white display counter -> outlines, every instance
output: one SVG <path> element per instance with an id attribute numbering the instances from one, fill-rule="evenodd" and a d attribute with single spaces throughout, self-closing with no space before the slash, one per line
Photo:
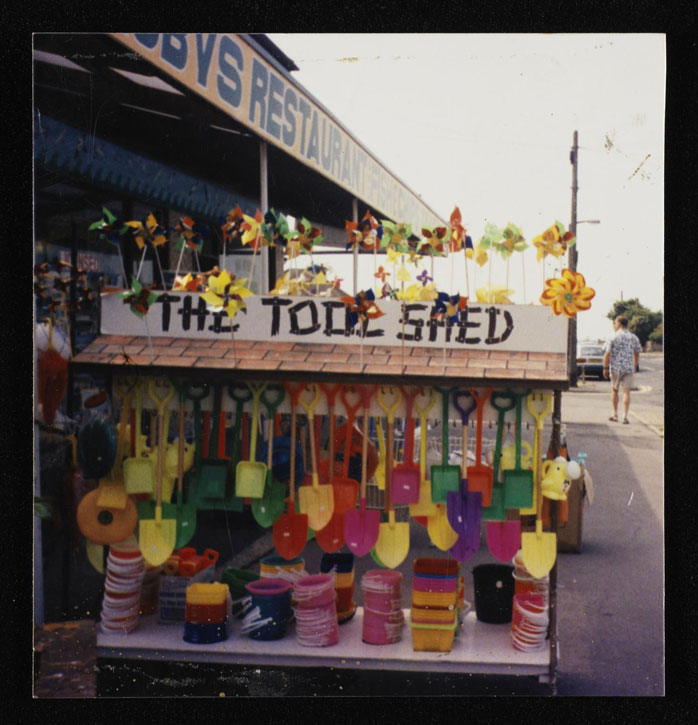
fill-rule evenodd
<path id="1" fill-rule="evenodd" d="M 404 610 L 406 621 L 401 642 L 388 645 L 368 645 L 361 640 L 363 611 L 359 606 L 354 617 L 339 627 L 339 643 L 329 647 L 303 647 L 296 642 L 294 623 L 290 624 L 284 637 L 274 641 L 258 641 L 240 634 L 240 620 L 233 620 L 231 635 L 226 641 L 210 644 L 192 644 L 183 640 L 184 625 L 159 625 L 157 615 L 142 617 L 136 630 L 126 635 L 106 633 L 97 628 L 97 657 L 136 660 L 182 661 L 247 665 L 357 669 L 537 676 L 540 682 L 548 682 L 550 673 L 550 646 L 548 641 L 542 650 L 524 653 L 512 648 L 509 624 L 488 624 L 477 621 L 474 611 L 467 614 L 450 652 L 417 652 L 412 649 L 411 631 L 408 623 L 409 609 Z"/>

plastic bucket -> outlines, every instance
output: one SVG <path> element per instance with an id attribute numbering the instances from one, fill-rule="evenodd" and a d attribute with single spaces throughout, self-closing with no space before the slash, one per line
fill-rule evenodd
<path id="1" fill-rule="evenodd" d="M 424 577 L 414 574 L 412 586 L 413 590 L 424 592 L 455 592 L 458 587 L 458 581 L 456 577 L 448 577 L 438 578 Z"/>
<path id="2" fill-rule="evenodd" d="M 256 581 L 260 578 L 259 574 L 245 570 L 230 567 L 223 570 L 221 577 L 221 582 L 228 585 L 232 598 L 237 599 L 246 595 L 246 584 Z"/>
<path id="3" fill-rule="evenodd" d="M 483 622 L 496 624 L 512 622 L 512 602 L 514 594 L 514 579 L 512 575 L 514 567 L 502 564 L 483 564 L 473 568 L 475 608 L 477 619 Z"/>
<path id="4" fill-rule="evenodd" d="M 200 644 L 207 644 L 226 640 L 228 637 L 228 631 L 227 622 L 206 624 L 185 622 L 185 627 L 183 639 L 189 643 Z"/>
<path id="5" fill-rule="evenodd" d="M 413 566 L 413 570 L 415 574 L 457 576 L 459 569 L 459 563 L 456 559 L 434 558 L 424 558 L 415 559 Z"/>
<path id="6" fill-rule="evenodd" d="M 354 567 L 354 554 L 350 552 L 339 552 L 335 553 L 323 553 L 320 564 L 320 573 L 330 573 L 335 567 L 338 574 L 345 574 L 353 571 Z"/>

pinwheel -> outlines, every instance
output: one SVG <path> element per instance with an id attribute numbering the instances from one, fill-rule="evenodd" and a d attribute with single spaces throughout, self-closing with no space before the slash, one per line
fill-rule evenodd
<path id="1" fill-rule="evenodd" d="M 574 245 L 576 238 L 571 232 L 565 230 L 564 226 L 559 220 L 554 223 L 541 234 L 535 237 L 532 243 L 536 248 L 537 261 L 540 261 L 549 255 L 559 257 L 565 253 L 568 247 Z"/>
<path id="2" fill-rule="evenodd" d="M 123 304 L 129 304 L 132 313 L 144 320 L 151 356 L 151 362 L 154 361 L 154 356 L 151 339 L 148 326 L 147 315 L 151 306 L 157 299 L 158 295 L 149 288 L 142 285 L 137 278 L 132 281 L 132 285 L 131 289 L 120 294 Z"/>
<path id="3" fill-rule="evenodd" d="M 155 248 L 164 245 L 167 241 L 166 231 L 163 227 L 159 225 L 152 211 L 147 216 L 144 221 L 135 220 L 126 222 L 126 225 L 131 228 L 133 237 L 138 247 L 143 252 L 136 277 L 139 281 L 144 258 L 148 247 L 152 248 L 160 273 L 161 278 L 164 284 L 164 278 L 158 255 Z"/>
<path id="4" fill-rule="evenodd" d="M 489 221 L 485 226 L 485 231 L 478 243 L 478 249 L 482 251 L 489 250 L 488 255 L 489 262 L 488 269 L 488 285 L 491 286 L 492 268 L 492 263 L 493 255 L 496 250 L 497 246 L 503 239 L 503 230 Z"/>
<path id="5" fill-rule="evenodd" d="M 466 230 L 462 223 L 461 213 L 458 207 L 456 206 L 450 217 L 450 226 L 449 249 L 450 252 L 455 252 L 460 251 L 466 236 Z"/>
<path id="6" fill-rule="evenodd" d="M 346 220 L 345 223 L 345 229 L 348 235 L 348 240 L 344 251 L 352 251 L 359 248 L 360 245 L 363 240 L 364 236 L 363 232 L 359 228 L 359 222 Z"/>
<path id="7" fill-rule="evenodd" d="M 426 286 L 428 282 L 434 281 L 433 280 L 433 278 L 429 276 L 426 269 L 424 270 L 423 270 L 421 274 L 416 276 L 417 280 L 418 280 L 422 282 L 422 286 Z"/>
<path id="8" fill-rule="evenodd" d="M 387 258 L 388 262 L 394 264 L 392 265 L 397 265 L 398 262 L 403 255 L 397 250 L 391 247 L 387 247 Z"/>
<path id="9" fill-rule="evenodd" d="M 386 278 L 392 274 L 385 270 L 384 266 L 380 266 L 374 276 L 378 279 L 385 284 L 386 282 Z"/>
<path id="10" fill-rule="evenodd" d="M 449 295 L 444 292 L 439 292 L 436 297 L 434 311 L 432 315 L 432 319 L 441 320 L 445 318 L 448 323 L 453 324 L 458 323 L 459 312 L 467 307 L 468 297 L 464 296 L 462 298 L 459 294 Z"/>
<path id="11" fill-rule="evenodd" d="M 358 292 L 355 296 L 345 296 L 340 298 L 345 305 L 349 312 L 349 324 L 353 329 L 360 321 L 363 328 L 368 320 L 376 319 L 384 314 L 375 303 L 375 294 L 371 289 Z M 363 348 L 364 330 L 360 334 L 360 368 L 363 368 Z"/>
<path id="12" fill-rule="evenodd" d="M 243 232 L 241 239 L 242 244 L 246 245 L 250 244 L 252 248 L 252 258 L 247 282 L 249 287 L 253 279 L 254 268 L 257 252 L 262 245 L 263 235 L 263 227 L 264 219 L 259 209 L 256 209 L 254 217 L 243 214 L 242 228 Z"/>
<path id="13" fill-rule="evenodd" d="M 198 292 L 204 280 L 203 275 L 193 276 L 190 272 L 185 275 L 183 276 L 176 276 L 173 285 L 173 290 L 177 290 L 191 292 Z"/>
<path id="14" fill-rule="evenodd" d="M 244 219 L 243 212 L 239 205 L 237 205 L 228 212 L 225 221 L 221 227 L 223 234 L 223 239 L 224 243 L 233 242 L 241 237 L 243 231 L 242 226 Z"/>
<path id="15" fill-rule="evenodd" d="M 437 227 L 431 228 L 423 227 L 421 233 L 424 238 L 418 245 L 417 250 L 421 252 L 425 248 L 430 255 L 443 256 L 445 249 L 445 241 L 449 230 L 445 227 Z"/>
<path id="16" fill-rule="evenodd" d="M 197 267 L 200 273 L 200 268 L 198 255 L 202 251 L 204 241 L 210 234 L 210 229 L 205 225 L 194 221 L 191 217 L 183 216 L 178 221 L 173 230 L 179 234 L 175 248 L 180 253 L 174 277 L 178 276 L 185 248 L 190 249 L 194 251 Z"/>
<path id="17" fill-rule="evenodd" d="M 412 281 L 412 277 L 404 264 L 398 269 L 396 277 L 396 280 L 400 282 L 404 285 L 404 283 Z"/>
<path id="18" fill-rule="evenodd" d="M 253 294 L 245 285 L 246 279 L 237 279 L 234 275 L 230 275 L 225 269 L 216 276 L 211 275 L 208 280 L 208 290 L 200 295 L 212 308 L 219 310 L 224 309 L 230 320 L 231 335 L 233 343 L 233 350 L 236 357 L 233 319 L 239 310 L 246 308 L 245 298 Z"/>
<path id="19" fill-rule="evenodd" d="M 230 275 L 227 270 L 223 270 L 217 276 L 211 275 L 208 280 L 208 290 L 200 295 L 210 306 L 216 309 L 224 309 L 231 321 L 240 309 L 246 309 L 245 298 L 253 294 L 245 285 L 246 279 L 237 279 L 234 275 Z"/>
<path id="20" fill-rule="evenodd" d="M 435 299 L 437 295 L 436 289 L 430 284 L 423 286 L 412 284 L 407 287 L 403 290 L 397 292 L 397 299 L 403 300 L 409 302 L 413 302 L 418 300 L 423 301 L 431 301 Z"/>
<path id="21" fill-rule="evenodd" d="M 412 234 L 411 225 L 408 223 L 393 223 L 387 220 L 381 220 L 381 225 L 383 228 L 383 235 L 380 244 L 381 248 L 392 248 L 401 253 L 405 254 L 409 252 L 409 238 Z"/>
<path id="22" fill-rule="evenodd" d="M 510 259 L 515 251 L 523 252 L 529 246 L 526 242 L 521 230 L 511 222 L 508 223 L 503 232 L 503 238 L 494 244 L 496 249 L 506 261 L 506 286 L 508 289 L 509 283 L 509 275 Z M 522 267 L 524 290 L 524 304 L 525 302 L 525 267 Z M 524 259 L 522 255 L 522 265 L 524 264 Z"/>
<path id="23" fill-rule="evenodd" d="M 88 231 L 99 230 L 100 236 L 117 248 L 122 268 L 123 280 L 124 286 L 128 283 L 120 244 L 120 238 L 127 232 L 129 228 L 127 224 L 117 217 L 105 207 L 102 207 L 102 218 L 88 227 Z"/>
<path id="24" fill-rule="evenodd" d="M 355 327 L 360 321 L 363 325 L 367 320 L 375 319 L 384 315 L 375 303 L 375 295 L 373 290 L 360 291 L 356 296 L 345 296 L 340 298 L 341 300 L 349 310 L 349 321 L 351 327 Z"/>
<path id="25" fill-rule="evenodd" d="M 278 213 L 272 208 L 264 215 L 264 236 L 267 246 L 274 246 L 278 245 L 285 246 L 289 235 L 289 228 L 288 221 L 282 213 Z"/>
<path id="26" fill-rule="evenodd" d="M 576 316 L 577 312 L 587 310 L 591 307 L 591 300 L 595 295 L 595 290 L 587 286 L 584 277 L 581 273 L 574 272 L 566 268 L 562 270 L 561 277 L 546 280 L 544 290 L 540 298 L 541 303 L 550 305 L 556 315 L 564 314 L 569 318 Z"/>
<path id="27" fill-rule="evenodd" d="M 509 296 L 514 293 L 514 291 L 503 286 L 493 286 L 488 283 L 488 285 L 477 289 L 476 294 L 477 301 L 483 303 L 508 304 L 513 304 Z"/>

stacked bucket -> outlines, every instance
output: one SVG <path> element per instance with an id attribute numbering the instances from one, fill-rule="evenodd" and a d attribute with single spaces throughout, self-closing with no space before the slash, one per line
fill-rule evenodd
<path id="1" fill-rule="evenodd" d="M 356 609 L 356 604 L 353 599 L 354 589 L 354 554 L 350 552 L 340 552 L 338 553 L 324 553 L 321 558 L 320 567 L 320 573 L 334 573 L 335 579 L 337 618 L 340 624 L 349 620 L 354 616 Z"/>
<path id="2" fill-rule="evenodd" d="M 459 591 L 462 581 L 459 575 L 459 562 L 453 559 L 419 558 L 414 563 L 412 594 L 412 603 L 410 623 L 412 633 L 413 651 L 433 651 L 446 652 L 451 651 L 458 624 L 458 613 Z"/>
<path id="3" fill-rule="evenodd" d="M 402 596 L 402 575 L 399 571 L 387 569 L 374 569 L 366 572 L 362 578 L 361 584 L 364 606 L 363 613 L 362 639 L 365 643 L 379 645 L 395 643 L 401 640 L 404 623 L 404 617 L 401 600 Z"/>
<path id="4" fill-rule="evenodd" d="M 196 570 L 198 559 L 194 561 L 194 575 L 184 575 L 183 572 L 192 571 L 191 564 L 185 563 L 189 561 L 189 556 L 182 557 L 180 552 L 175 552 L 163 565 L 163 574 L 160 578 L 159 589 L 159 624 L 180 624 L 186 621 L 186 593 L 189 586 L 195 583 L 209 583 L 215 580 L 215 569 L 213 563 L 217 556 L 203 556 L 208 562 L 206 566 L 198 571 Z"/>
<path id="5" fill-rule="evenodd" d="M 226 640 L 229 636 L 230 610 L 231 599 L 229 590 L 227 585 L 220 582 L 195 583 L 188 586 L 186 590 L 185 622 L 184 641 L 196 644 L 207 644 Z"/>
<path id="6" fill-rule="evenodd" d="M 246 635 L 258 640 L 274 640 L 283 637 L 292 614 L 291 602 L 292 592 L 292 584 L 284 579 L 268 577 L 264 577 L 246 584 L 246 590 L 250 598 L 250 603 L 242 623 L 241 634 Z"/>
<path id="7" fill-rule="evenodd" d="M 515 594 L 522 594 L 526 593 L 543 595 L 546 604 L 548 600 L 549 580 L 549 576 L 539 579 L 535 579 L 526 568 L 523 562 L 522 553 L 520 549 L 511 561 L 514 567 L 513 578 L 514 576 L 514 590 Z"/>
<path id="8" fill-rule="evenodd" d="M 329 574 L 318 574 L 302 577 L 296 582 L 293 588 L 293 610 L 295 615 L 297 640 L 300 645 L 321 647 L 335 645 L 339 640 L 339 630 L 337 616 L 334 577 Z"/>
<path id="9" fill-rule="evenodd" d="M 540 579 L 534 578 L 526 568 L 523 562 L 521 550 L 512 559 L 513 566 L 514 590 L 512 609 L 511 639 L 513 647 L 521 651 L 533 651 L 545 648 L 549 621 L 548 599 L 549 585 L 548 576 Z"/>
<path id="10" fill-rule="evenodd" d="M 109 549 L 106 568 L 105 589 L 101 613 L 101 629 L 107 633 L 127 633 L 133 631 L 138 623 L 141 604 L 141 589 L 146 566 L 135 537 L 131 536 L 123 542 L 112 544 Z"/>
<path id="11" fill-rule="evenodd" d="M 147 566 L 145 570 L 144 577 L 142 583 L 140 605 L 140 614 L 145 615 L 156 614 L 158 607 L 158 602 L 160 575 L 163 569 L 162 565 L 156 566 Z"/>
<path id="12" fill-rule="evenodd" d="M 271 555 L 261 559 L 260 570 L 260 578 L 268 577 L 285 579 L 293 584 L 301 577 L 307 576 L 303 558 L 300 556 L 290 560 L 285 559 L 279 555 Z"/>

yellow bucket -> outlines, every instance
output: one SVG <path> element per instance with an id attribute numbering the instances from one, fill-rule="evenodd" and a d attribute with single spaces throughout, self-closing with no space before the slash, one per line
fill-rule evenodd
<path id="1" fill-rule="evenodd" d="M 413 606 L 411 610 L 412 617 L 416 624 L 438 624 L 451 625 L 456 619 L 456 610 L 450 609 L 428 608 L 422 608 Z"/>
<path id="2" fill-rule="evenodd" d="M 457 623 L 455 622 L 451 625 L 419 624 L 410 621 L 410 626 L 412 631 L 413 651 L 431 651 L 446 652 L 451 651 L 455 634 Z"/>
<path id="3" fill-rule="evenodd" d="M 186 604 L 207 604 L 216 605 L 224 602 L 229 593 L 229 589 L 227 584 L 221 582 L 203 583 L 200 582 L 189 585 L 186 590 Z"/>
<path id="4" fill-rule="evenodd" d="M 412 606 L 422 608 L 438 608 L 455 609 L 457 601 L 457 592 L 431 592 L 412 590 Z"/>

